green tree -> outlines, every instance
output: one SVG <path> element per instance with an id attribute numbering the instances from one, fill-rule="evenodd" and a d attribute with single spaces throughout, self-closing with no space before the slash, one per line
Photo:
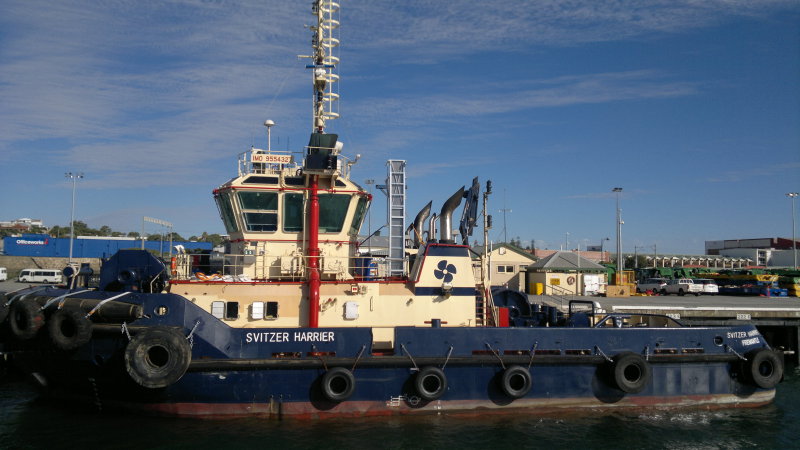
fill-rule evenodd
<path id="1" fill-rule="evenodd" d="M 32 226 L 29 231 L 31 233 L 42 234 L 47 233 L 47 229 L 45 227 L 39 226 Z"/>
<path id="2" fill-rule="evenodd" d="M 213 246 L 217 246 L 221 245 L 224 241 L 223 237 L 221 235 L 214 233 L 216 234 L 211 234 L 207 235 L 205 232 L 203 233 L 206 237 L 205 241 L 207 242 L 211 242 Z"/>
<path id="3" fill-rule="evenodd" d="M 171 234 L 172 236 L 172 240 L 175 241 L 185 241 L 186 239 L 181 236 L 177 233 L 176 232 L 172 232 Z M 164 239 L 169 240 L 169 235 L 166 235 Z"/>

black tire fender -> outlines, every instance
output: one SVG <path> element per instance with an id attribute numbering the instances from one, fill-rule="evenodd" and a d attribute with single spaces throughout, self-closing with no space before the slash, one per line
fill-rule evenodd
<path id="1" fill-rule="evenodd" d="M 0 324 L 2 324 L 8 316 L 10 307 L 5 303 L 7 303 L 6 296 L 4 296 L 6 295 L 0 296 Z"/>
<path id="2" fill-rule="evenodd" d="M 431 401 L 439 399 L 446 392 L 448 384 L 446 376 L 441 368 L 432 366 L 423 367 L 414 377 L 414 387 L 418 396 L 424 400 Z"/>
<path id="3" fill-rule="evenodd" d="M 45 324 L 45 317 L 40 305 L 31 299 L 23 299 L 12 304 L 9 311 L 9 320 L 12 333 L 15 337 L 21 340 L 28 340 L 34 337 Z"/>
<path id="4" fill-rule="evenodd" d="M 341 402 L 347 400 L 353 393 L 355 389 L 355 378 L 351 371 L 342 367 L 334 367 L 329 370 L 322 376 L 321 387 L 323 395 L 329 400 L 335 402 Z"/>
<path id="5" fill-rule="evenodd" d="M 611 373 L 615 386 L 626 393 L 639 393 L 647 386 L 652 376 L 652 370 L 649 363 L 640 355 L 632 352 L 625 352 L 617 355 L 613 358 L 613 362 L 611 366 Z"/>
<path id="6" fill-rule="evenodd" d="M 50 340 L 57 349 L 64 350 L 72 350 L 82 346 L 90 341 L 92 334 L 92 323 L 81 309 L 72 307 L 67 307 L 56 311 L 48 318 L 47 327 Z"/>
<path id="7" fill-rule="evenodd" d="M 153 327 L 139 332 L 130 340 L 125 351 L 125 364 L 126 370 L 134 382 L 144 387 L 153 389 L 166 387 L 175 383 L 184 375 L 191 361 L 191 348 L 186 338 L 179 331 L 164 327 Z"/>
<path id="8" fill-rule="evenodd" d="M 746 373 L 748 380 L 758 387 L 765 389 L 769 389 L 773 388 L 782 380 L 784 371 L 784 362 L 782 357 L 775 351 L 766 348 L 762 348 L 748 353 L 746 356 L 747 360 L 746 367 Z"/>
<path id="9" fill-rule="evenodd" d="M 532 386 L 532 378 L 529 370 L 524 367 L 517 365 L 513 365 L 505 369 L 499 379 L 500 388 L 507 396 L 516 399 L 524 397 L 530 390 Z"/>

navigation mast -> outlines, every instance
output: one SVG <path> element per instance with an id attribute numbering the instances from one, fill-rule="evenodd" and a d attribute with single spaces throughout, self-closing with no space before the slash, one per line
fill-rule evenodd
<path id="1" fill-rule="evenodd" d="M 319 181 L 321 176 L 331 180 L 338 175 L 337 153 L 341 148 L 337 134 L 325 134 L 326 120 L 331 120 L 339 117 L 337 108 L 339 95 L 335 90 L 339 76 L 333 72 L 340 59 L 333 53 L 339 47 L 339 40 L 335 35 L 340 23 L 338 19 L 339 4 L 332 0 L 316 0 L 312 6 L 312 14 L 316 15 L 317 24 L 309 27 L 313 32 L 312 43 L 313 55 L 307 57 L 313 60 L 306 67 L 313 70 L 312 78 L 314 91 L 313 98 L 314 113 L 312 131 L 303 170 L 308 177 L 309 198 L 308 196 L 306 249 L 307 263 L 308 328 L 317 328 L 319 323 L 320 271 L 319 226 L 320 213 L 319 196 Z"/>
<path id="2" fill-rule="evenodd" d="M 339 75 L 334 72 L 340 60 L 336 54 L 340 42 L 338 38 L 340 4 L 332 0 L 317 0 L 312 6 L 312 13 L 317 17 L 317 24 L 309 27 L 314 33 L 312 40 L 313 55 L 304 57 L 311 58 L 313 62 L 305 67 L 313 70 L 313 81 L 314 91 L 313 132 L 323 133 L 326 125 L 326 120 L 332 120 L 339 117 L 338 106 L 339 95 L 337 91 Z"/>

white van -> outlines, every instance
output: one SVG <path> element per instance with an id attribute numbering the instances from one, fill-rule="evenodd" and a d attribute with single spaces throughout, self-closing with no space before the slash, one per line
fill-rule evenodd
<path id="1" fill-rule="evenodd" d="M 6 281 L 7 279 L 7 269 L 4 267 L 0 267 L 0 281 Z"/>
<path id="2" fill-rule="evenodd" d="M 62 275 L 59 270 L 43 269 L 24 269 L 19 273 L 18 280 L 20 282 L 30 282 L 53 283 L 62 283 Z"/>

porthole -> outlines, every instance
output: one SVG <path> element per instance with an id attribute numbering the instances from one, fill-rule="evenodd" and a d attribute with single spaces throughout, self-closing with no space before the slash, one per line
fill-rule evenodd
<path id="1" fill-rule="evenodd" d="M 163 316 L 167 315 L 169 310 L 167 306 L 162 305 L 157 307 L 156 306 L 155 313 L 158 316 Z"/>
<path id="2" fill-rule="evenodd" d="M 714 344 L 717 346 L 722 346 L 724 341 L 722 337 L 720 336 L 715 336 L 713 340 Z"/>

